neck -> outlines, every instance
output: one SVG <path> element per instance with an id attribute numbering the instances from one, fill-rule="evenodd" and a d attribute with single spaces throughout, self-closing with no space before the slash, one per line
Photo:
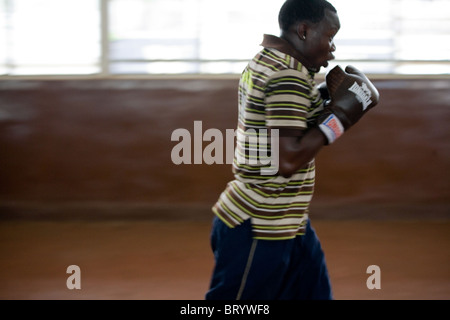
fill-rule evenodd
<path id="1" fill-rule="evenodd" d="M 302 52 L 303 52 L 303 48 L 304 46 L 303 41 L 299 38 L 297 34 L 292 32 L 293 31 L 281 31 L 280 38 L 281 38 L 288 42 L 296 52 L 296 56 L 301 63 L 306 67 L 308 68 L 310 65 L 305 57 Z"/>

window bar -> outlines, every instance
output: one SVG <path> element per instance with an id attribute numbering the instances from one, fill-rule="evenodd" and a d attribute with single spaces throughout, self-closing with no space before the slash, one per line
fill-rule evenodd
<path id="1" fill-rule="evenodd" d="M 101 50 L 100 73 L 101 76 L 109 76 L 109 12 L 108 8 L 109 4 L 109 0 L 100 0 L 100 6 L 101 40 Z"/>

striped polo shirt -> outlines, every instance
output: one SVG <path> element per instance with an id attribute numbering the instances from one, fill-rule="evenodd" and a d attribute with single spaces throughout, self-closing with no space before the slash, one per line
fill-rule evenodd
<path id="1" fill-rule="evenodd" d="M 277 140 L 279 129 L 299 137 L 310 127 L 316 124 L 317 113 L 323 109 L 322 100 L 315 86 L 314 77 L 296 58 L 297 52 L 287 41 L 272 35 L 264 35 L 263 48 L 250 62 L 243 72 L 239 84 L 239 113 L 236 134 L 236 145 L 233 166 L 234 180 L 230 181 L 211 210 L 227 225 L 233 228 L 249 218 L 252 222 L 253 238 L 258 239 L 275 240 L 290 239 L 303 233 L 308 219 L 308 208 L 313 195 L 315 176 L 315 168 L 314 159 L 304 167 L 288 178 L 277 174 L 278 168 L 277 164 L 278 154 Z"/>

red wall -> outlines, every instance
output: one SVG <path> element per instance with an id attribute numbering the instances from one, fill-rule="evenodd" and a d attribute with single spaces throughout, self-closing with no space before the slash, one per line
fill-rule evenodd
<path id="1" fill-rule="evenodd" d="M 209 208 L 232 176 L 229 164 L 174 165 L 171 160 L 171 150 L 179 142 L 171 141 L 172 131 L 184 127 L 194 134 L 194 120 L 202 121 L 203 132 L 209 128 L 218 128 L 225 136 L 225 129 L 235 129 L 237 112 L 237 79 L 119 80 L 0 80 L 0 213 L 18 214 L 24 211 L 44 212 L 54 205 L 83 206 L 89 208 L 114 205 L 118 208 L 143 207 L 178 208 L 177 216 L 195 214 L 196 208 Z M 450 177 L 449 173 L 450 163 L 450 80 L 374 80 L 381 94 L 380 104 L 333 145 L 324 148 L 317 158 L 318 173 L 314 206 L 319 208 L 332 206 L 335 210 L 322 214 L 339 214 L 339 208 L 372 206 L 381 210 L 387 206 L 401 207 L 417 214 L 449 214 Z M 429 207 L 428 213 L 416 208 L 425 204 Z"/>

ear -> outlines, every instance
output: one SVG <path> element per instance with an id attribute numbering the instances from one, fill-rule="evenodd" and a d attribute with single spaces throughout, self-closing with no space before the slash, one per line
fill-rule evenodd
<path id="1" fill-rule="evenodd" d="M 298 37 L 302 40 L 305 40 L 306 38 L 307 29 L 308 27 L 306 23 L 300 22 L 297 26 L 297 33 Z"/>

